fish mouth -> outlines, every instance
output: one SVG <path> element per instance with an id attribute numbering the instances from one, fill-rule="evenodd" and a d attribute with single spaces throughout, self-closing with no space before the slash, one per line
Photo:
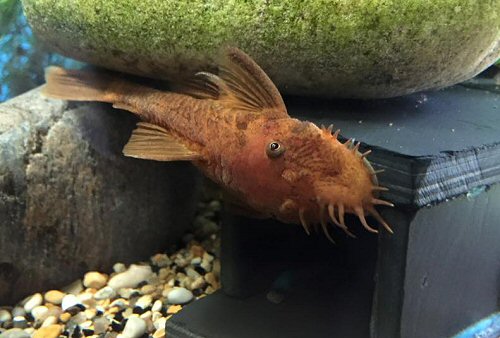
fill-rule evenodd
<path id="1" fill-rule="evenodd" d="M 378 230 L 371 226 L 366 220 L 366 216 L 371 216 L 381 224 L 389 233 L 393 234 L 391 227 L 374 207 L 380 205 L 394 207 L 392 203 L 378 198 L 379 191 L 387 191 L 387 188 L 379 186 L 377 176 L 382 170 L 376 171 L 367 159 L 372 150 L 368 150 L 363 153 L 359 152 L 360 142 L 355 142 L 354 139 L 349 139 L 342 144 L 355 156 L 361 158 L 364 166 L 370 176 L 371 186 L 364 198 L 353 198 L 347 199 L 342 196 L 349 196 L 349 191 L 344 189 L 344 193 L 337 194 L 331 193 L 334 191 L 343 191 L 342 188 L 329 186 L 318 187 L 315 203 L 298 208 L 298 217 L 306 233 L 310 235 L 311 224 L 315 226 L 320 225 L 323 232 L 328 239 L 334 243 L 334 241 L 329 231 L 329 225 L 336 226 L 346 233 L 349 237 L 355 238 L 356 237 L 349 229 L 345 222 L 345 213 L 355 214 L 364 228 L 371 233 L 378 233 Z M 323 126 L 321 128 L 325 133 L 332 134 L 335 139 L 339 136 L 340 129 L 332 133 L 333 127 L 331 124 L 328 128 Z"/>
<path id="2" fill-rule="evenodd" d="M 375 208 L 375 205 L 395 206 L 392 203 L 375 198 L 372 199 L 370 204 L 363 206 L 350 207 L 341 202 L 327 202 L 318 197 L 317 200 L 317 207 L 313 209 L 300 208 L 298 212 L 299 220 L 305 231 L 309 236 L 311 231 L 311 226 L 320 225 L 323 232 L 327 239 L 333 243 L 335 242 L 330 233 L 329 228 L 330 224 L 337 227 L 350 237 L 357 238 L 349 229 L 345 222 L 345 213 L 355 214 L 364 228 L 371 233 L 378 233 L 378 230 L 372 227 L 366 220 L 366 216 L 371 216 L 377 220 L 390 234 L 393 234 L 391 227 L 383 218 Z M 315 222 L 309 222 L 310 219 L 319 220 Z"/>

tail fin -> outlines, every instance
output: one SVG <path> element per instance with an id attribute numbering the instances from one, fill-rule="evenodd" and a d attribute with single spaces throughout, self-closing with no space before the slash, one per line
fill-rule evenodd
<path id="1" fill-rule="evenodd" d="M 113 95 L 110 89 L 113 79 L 111 76 L 93 71 L 69 70 L 54 66 L 46 67 L 45 76 L 46 84 L 42 89 L 42 94 L 52 98 L 80 101 L 92 101 L 111 102 L 115 101 Z"/>

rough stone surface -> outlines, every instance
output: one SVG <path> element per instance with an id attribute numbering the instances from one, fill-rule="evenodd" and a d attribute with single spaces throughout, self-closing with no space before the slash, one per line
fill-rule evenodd
<path id="1" fill-rule="evenodd" d="M 115 261 L 129 262 L 141 259 L 161 250 L 178 239 L 189 224 L 195 206 L 196 172 L 188 163 L 162 163 L 124 158 L 120 152 L 136 122 L 130 114 L 112 109 L 109 105 L 91 104 L 69 104 L 63 101 L 43 98 L 36 89 L 0 105 L 0 234 L 0 305 L 17 301 L 36 290 L 47 290 L 72 282 L 88 270 L 109 271 Z"/>
<path id="2" fill-rule="evenodd" d="M 284 92 L 290 94 L 353 97 L 390 97 L 425 89 L 440 87 L 459 82 L 471 77 L 495 61 L 500 53 L 500 0 L 482 1 L 450 0 L 364 0 L 356 1 L 334 0 L 325 2 L 321 0 L 239 1 L 198 0 L 190 1 L 152 1 L 131 2 L 127 0 L 102 1 L 98 0 L 23 0 L 26 14 L 36 33 L 57 51 L 75 58 L 121 71 L 163 78 L 173 78 L 179 74 L 186 75 L 212 64 L 214 56 L 222 45 L 236 45 L 252 55 Z"/>

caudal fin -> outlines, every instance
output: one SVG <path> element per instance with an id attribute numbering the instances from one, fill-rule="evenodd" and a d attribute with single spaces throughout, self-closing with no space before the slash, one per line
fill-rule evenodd
<path id="1" fill-rule="evenodd" d="M 54 66 L 46 67 L 45 76 L 46 84 L 42 89 L 42 94 L 52 98 L 80 101 L 89 101 L 114 102 L 113 94 L 110 90 L 113 78 L 106 74 L 102 74 L 95 71 L 69 70 Z"/>

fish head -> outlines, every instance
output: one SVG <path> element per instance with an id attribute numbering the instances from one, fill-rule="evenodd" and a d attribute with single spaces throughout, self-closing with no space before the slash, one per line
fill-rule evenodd
<path id="1" fill-rule="evenodd" d="M 246 182 L 243 188 L 246 200 L 258 210 L 265 210 L 267 214 L 287 223 L 301 223 L 308 233 L 311 224 L 320 224 L 324 230 L 329 222 L 336 225 L 350 234 L 345 224 L 344 213 L 351 213 L 357 215 L 364 227 L 371 232 L 378 232 L 366 223 L 365 215 L 373 215 L 387 230 L 392 231 L 376 210 L 374 206 L 378 204 L 393 205 L 377 198 L 377 190 L 385 189 L 378 186 L 376 175 L 366 158 L 367 153 L 362 154 L 358 151 L 359 143 L 355 145 L 350 141 L 342 143 L 337 140 L 338 133 L 332 134 L 331 129 L 321 128 L 312 123 L 289 118 L 272 120 L 259 123 L 249 132 L 245 145 L 237 161 L 242 177 Z"/>

